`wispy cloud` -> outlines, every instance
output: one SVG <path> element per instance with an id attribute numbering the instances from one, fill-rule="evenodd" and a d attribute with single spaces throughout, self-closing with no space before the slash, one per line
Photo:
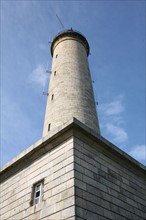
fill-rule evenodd
<path id="1" fill-rule="evenodd" d="M 131 151 L 129 153 L 131 156 L 140 161 L 145 162 L 146 165 L 146 145 L 138 145 L 134 147 L 133 147 Z"/>
<path id="2" fill-rule="evenodd" d="M 101 108 L 101 112 L 102 110 L 104 115 L 105 114 L 107 116 L 113 116 L 121 114 L 124 110 L 124 107 L 121 101 L 121 99 L 114 101 L 110 103 L 102 104 Z"/>
<path id="3" fill-rule="evenodd" d="M 123 126 L 124 122 L 123 113 L 125 111 L 125 107 L 123 103 L 123 95 L 119 95 L 115 100 L 108 103 L 103 103 L 99 108 L 102 120 L 102 125 L 103 129 L 113 143 L 118 144 L 125 143 L 128 139 L 128 135 L 124 127 Z"/>
<path id="4" fill-rule="evenodd" d="M 121 148 L 125 148 L 126 147 L 125 144 L 127 143 L 128 139 L 128 135 L 125 128 L 125 120 L 123 114 L 125 110 L 124 99 L 123 101 L 124 97 L 122 96 L 118 96 L 115 100 L 108 103 L 104 103 L 100 106 L 99 107 L 99 112 L 101 116 L 102 120 L 102 127 L 101 127 L 105 136 L 113 143 L 119 146 L 120 144 Z M 146 165 L 146 145 L 142 144 L 138 144 L 130 149 L 126 148 L 126 152 L 134 158 L 142 163 Z"/>
<path id="5" fill-rule="evenodd" d="M 123 143 L 124 142 L 128 140 L 128 136 L 125 130 L 122 128 L 111 123 L 107 123 L 105 126 L 107 130 L 107 132 L 113 136 L 113 142 Z"/>
<path id="6" fill-rule="evenodd" d="M 44 88 L 47 82 L 48 82 L 49 74 L 46 73 L 46 69 L 44 65 L 42 64 L 38 64 L 37 66 L 32 72 L 29 77 L 29 81 L 30 83 L 34 83 L 43 88 Z"/>

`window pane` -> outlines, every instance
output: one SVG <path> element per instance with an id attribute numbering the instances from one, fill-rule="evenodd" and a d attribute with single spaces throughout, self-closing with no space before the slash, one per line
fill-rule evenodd
<path id="1" fill-rule="evenodd" d="M 36 198 L 40 196 L 40 191 L 36 192 L 35 198 L 36 196 Z"/>
<path id="2" fill-rule="evenodd" d="M 37 198 L 34 200 L 34 204 L 38 204 L 39 202 L 39 198 Z"/>
<path id="3" fill-rule="evenodd" d="M 40 203 L 42 200 L 43 186 L 43 181 L 39 182 L 35 184 L 34 183 L 33 190 L 33 205 Z"/>
<path id="4" fill-rule="evenodd" d="M 37 192 L 40 188 L 41 184 L 37 185 L 36 186 L 36 190 Z"/>

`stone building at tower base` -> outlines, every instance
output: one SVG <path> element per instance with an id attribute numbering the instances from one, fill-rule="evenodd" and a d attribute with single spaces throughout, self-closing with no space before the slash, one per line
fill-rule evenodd
<path id="1" fill-rule="evenodd" d="M 1 175 L 1 219 L 22 220 L 60 220 L 64 219 L 73 220 L 108 220 L 112 219 L 123 220 L 142 220 L 146 219 L 146 168 L 131 157 L 99 135 L 95 133 L 89 128 L 74 118 L 70 121 L 51 132 L 45 137 L 40 140 L 18 156 L 4 167 L 2 168 Z M 43 182 L 42 193 L 42 201 L 38 204 L 33 204 L 33 192 L 35 183 Z"/>

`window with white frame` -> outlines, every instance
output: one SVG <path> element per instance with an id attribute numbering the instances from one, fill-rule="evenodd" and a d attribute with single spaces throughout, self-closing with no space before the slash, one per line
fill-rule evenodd
<path id="1" fill-rule="evenodd" d="M 42 201 L 43 191 L 43 181 L 44 180 L 40 181 L 33 185 L 33 190 L 32 201 L 32 205 L 34 205 L 38 204 Z"/>

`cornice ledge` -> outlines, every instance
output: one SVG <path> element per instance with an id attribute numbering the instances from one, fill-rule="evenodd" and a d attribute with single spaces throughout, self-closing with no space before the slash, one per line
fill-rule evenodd
<path id="1" fill-rule="evenodd" d="M 64 124 L 49 132 L 48 135 L 42 138 L 18 155 L 4 166 L 2 168 L 0 174 L 1 177 L 0 180 L 2 182 L 6 179 L 15 174 L 19 171 L 30 165 L 33 161 L 44 155 L 46 153 L 57 146 L 57 144 L 62 142 L 66 139 L 74 135 L 74 131 L 78 131 L 86 135 L 86 137 L 92 138 L 94 142 L 101 144 L 106 150 L 109 150 L 113 152 L 113 154 L 117 154 L 121 157 L 127 160 L 135 166 L 145 172 L 146 170 L 146 166 L 145 166 L 140 163 L 123 151 L 94 131 L 90 128 L 85 125 L 75 118 L 73 118 L 69 121 L 68 121 Z"/>

